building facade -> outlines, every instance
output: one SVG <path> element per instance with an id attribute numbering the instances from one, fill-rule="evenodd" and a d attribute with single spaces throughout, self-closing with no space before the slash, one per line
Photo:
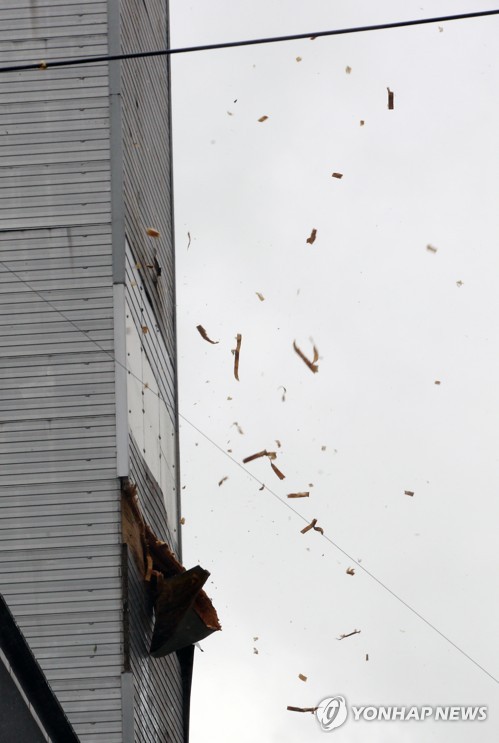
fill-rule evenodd
<path id="1" fill-rule="evenodd" d="M 180 614 L 188 632 L 177 632 L 178 617 L 165 616 L 165 627 L 177 638 L 162 657 L 151 656 L 151 642 L 159 616 L 156 601 L 163 586 L 182 572 L 179 520 L 178 446 L 169 61 L 166 56 L 82 66 L 51 68 L 51 60 L 167 48 L 169 41 L 167 0 L 2 0 L 0 7 L 0 56 L 3 65 L 44 61 L 39 70 L 0 74 L 0 537 L 0 590 L 80 740 L 86 743 L 142 742 L 183 743 L 188 737 L 188 707 L 193 641 L 220 627 L 201 590 L 202 578 L 188 574 L 190 597 Z"/>

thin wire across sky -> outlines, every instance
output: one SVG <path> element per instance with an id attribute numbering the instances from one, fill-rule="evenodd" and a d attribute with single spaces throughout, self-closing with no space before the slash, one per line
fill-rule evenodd
<path id="1" fill-rule="evenodd" d="M 69 58 L 52 61 L 42 60 L 35 63 L 27 63 L 0 67 L 0 73 L 19 72 L 39 69 L 44 70 L 49 68 L 75 66 L 105 63 L 116 61 L 154 57 L 226 49 L 307 39 L 312 39 L 374 31 L 389 30 L 438 23 L 487 17 L 499 15 L 499 8 L 490 10 L 481 11 L 387 23 L 312 32 L 229 42 L 224 42 L 171 49 L 135 52 L 112 55 L 91 56 L 76 58 Z"/>

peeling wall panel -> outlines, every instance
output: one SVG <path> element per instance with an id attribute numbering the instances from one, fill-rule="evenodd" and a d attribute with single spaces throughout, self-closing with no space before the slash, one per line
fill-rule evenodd
<path id="1" fill-rule="evenodd" d="M 155 253 L 163 272 L 156 284 L 151 273 L 143 275 L 160 328 L 173 358 L 175 345 L 173 298 L 174 294 L 173 261 L 172 196 L 170 189 L 171 161 L 170 143 L 169 80 L 169 61 L 167 57 L 150 58 L 147 66 L 132 60 L 122 68 L 123 129 L 124 147 L 124 188 L 126 212 L 126 233 L 136 259 L 145 264 L 152 264 Z M 165 48 L 169 45 L 168 30 L 167 3 L 162 0 L 153 0 L 147 3 L 147 12 L 138 0 L 122 0 L 122 48 L 124 52 Z M 160 239 L 154 239 L 146 235 L 147 226 L 160 230 Z"/>
<path id="2" fill-rule="evenodd" d="M 183 700 L 180 667 L 176 653 L 159 659 L 152 658 L 148 654 L 153 628 L 152 615 L 145 590 L 143 578 L 140 574 L 131 553 L 129 559 L 130 631 L 130 652 L 131 666 L 135 681 L 135 727 L 137 743 L 155 743 L 163 740 L 172 743 L 184 743 L 184 738 L 182 717 L 183 713 Z"/>

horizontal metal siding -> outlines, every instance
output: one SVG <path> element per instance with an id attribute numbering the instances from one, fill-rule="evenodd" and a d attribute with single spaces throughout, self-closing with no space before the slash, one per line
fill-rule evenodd
<path id="1" fill-rule="evenodd" d="M 118 743 L 121 738 L 122 604 L 121 570 L 120 495 L 116 473 L 116 446 L 109 138 L 109 106 L 107 65 L 84 69 L 57 69 L 5 75 L 0 80 L 0 228 L 0 400 L 0 588 L 83 743 Z M 2 64 L 107 52 L 107 2 L 59 0 L 33 4 L 30 0 L 2 0 L 0 11 Z"/>
<path id="2" fill-rule="evenodd" d="M 131 670 L 134 676 L 134 686 L 135 706 L 134 710 L 135 726 L 135 742 L 142 743 L 184 743 L 183 724 L 183 697 L 180 665 L 176 653 L 157 659 L 148 656 L 153 627 L 153 616 L 143 579 L 131 554 L 129 560 L 130 647 Z"/>
<path id="3" fill-rule="evenodd" d="M 107 224 L 111 223 L 109 144 L 109 98 L 107 65 L 78 68 L 51 69 L 49 64 L 49 69 L 5 74 L 0 79 L 1 108 L 0 114 L 0 228 L 6 230 L 47 227 Z M 107 52 L 107 1 L 71 3 L 49 2 L 40 7 L 38 3 L 13 3 L 3 0 L 0 9 L 0 54 L 2 62 L 52 60 L 62 57 Z M 9 288 L 0 287 L 2 293 Z"/>
<path id="4" fill-rule="evenodd" d="M 146 520 L 160 540 L 167 542 L 172 550 L 176 552 L 177 541 L 176 534 L 173 530 L 176 522 L 170 523 L 165 507 L 163 495 L 159 486 L 155 480 L 143 458 L 139 448 L 131 432 L 129 436 L 130 444 L 130 476 L 133 482 L 137 484 L 139 500 Z"/>
<path id="5" fill-rule="evenodd" d="M 124 162 L 124 185 L 126 232 L 136 259 L 143 265 L 152 264 L 155 253 L 162 272 L 156 283 L 152 271 L 144 269 L 141 274 L 149 295 L 169 352 L 173 359 L 175 346 L 174 317 L 174 277 L 171 177 L 169 89 L 169 60 L 165 57 L 149 58 L 147 65 L 135 59 L 122 66 L 122 95 Z M 166 0 L 151 0 L 144 4 L 141 0 L 121 0 L 122 51 L 165 49 L 168 45 L 167 27 L 168 7 Z M 158 229 L 161 234 L 158 240 L 146 235 L 148 226 Z"/>

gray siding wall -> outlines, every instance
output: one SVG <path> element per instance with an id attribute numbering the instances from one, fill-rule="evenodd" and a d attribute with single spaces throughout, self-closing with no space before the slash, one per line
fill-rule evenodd
<path id="1" fill-rule="evenodd" d="M 152 264 L 155 254 L 163 272 L 156 283 L 154 270 L 142 269 L 142 278 L 173 363 L 175 357 L 174 270 L 171 181 L 170 119 L 169 104 L 169 60 L 165 57 L 154 57 L 147 60 L 130 60 L 122 66 L 123 139 L 124 147 L 124 188 L 126 215 L 125 219 L 127 238 L 136 259 L 143 266 Z M 122 51 L 127 52 L 160 49 L 168 47 L 168 0 L 121 0 Z M 157 229 L 162 233 L 158 240 L 146 235 L 148 226 Z"/>
<path id="2" fill-rule="evenodd" d="M 0 588 L 78 735 L 84 743 L 121 741 L 122 619 L 120 497 L 116 475 L 116 438 L 113 352 L 114 348 L 107 66 L 3 74 L 0 78 L 0 375 Z M 2 64 L 107 52 L 107 3 L 69 0 L 2 0 L 0 7 L 0 54 Z"/>
<path id="3" fill-rule="evenodd" d="M 133 60 L 122 65 L 122 98 L 124 161 L 125 231 L 133 256 L 133 262 L 127 264 L 127 301 L 137 329 L 146 324 L 151 330 L 142 337 L 142 346 L 169 411 L 176 437 L 178 433 L 177 420 L 174 256 L 171 182 L 170 99 L 169 62 L 165 56 L 144 61 Z M 131 556 L 129 562 L 130 620 L 130 660 L 135 682 L 135 733 L 137 743 L 184 743 L 182 674 L 176 653 L 159 660 L 147 656 L 153 627 L 152 609 L 144 592 L 144 583 Z M 168 48 L 168 0 L 121 0 L 122 51 L 152 50 Z M 161 489 L 151 474 L 134 439 L 130 435 L 130 475 L 137 484 L 144 516 L 158 536 L 179 553 L 178 506 L 167 513 Z M 164 341 L 165 355 L 153 341 L 153 334 L 160 333 Z M 160 231 L 160 237 L 154 240 L 145 233 L 148 226 Z M 177 461 L 169 463 L 178 477 L 174 487 L 179 490 Z M 159 277 L 153 267 L 155 257 L 161 269 Z"/>

